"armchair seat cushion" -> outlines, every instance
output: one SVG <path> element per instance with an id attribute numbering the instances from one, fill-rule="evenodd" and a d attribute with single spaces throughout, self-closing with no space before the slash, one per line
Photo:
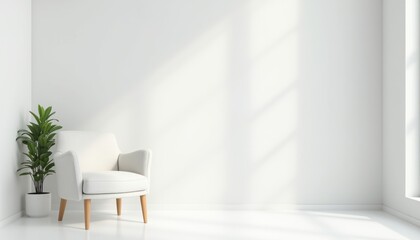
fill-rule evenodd
<path id="1" fill-rule="evenodd" d="M 121 193 L 134 192 L 139 191 L 146 190 L 148 186 L 148 180 L 145 176 L 138 174 L 130 172 L 120 171 L 101 171 L 97 172 L 87 172 L 83 173 L 83 194 L 110 194 Z"/>

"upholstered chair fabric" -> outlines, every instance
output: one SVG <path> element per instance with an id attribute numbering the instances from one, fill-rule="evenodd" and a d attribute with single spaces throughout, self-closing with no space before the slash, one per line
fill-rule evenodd
<path id="1" fill-rule="evenodd" d="M 86 211 L 90 212 L 90 199 L 100 199 L 113 198 L 117 199 L 118 211 L 120 215 L 121 202 L 121 198 L 126 197 L 140 196 L 141 200 L 144 220 L 146 223 L 147 219 L 145 203 L 146 200 L 145 195 L 149 193 L 150 179 L 151 150 L 139 150 L 129 153 L 121 153 L 114 135 L 107 133 L 103 133 L 76 131 L 62 131 L 57 134 L 57 145 L 55 157 L 55 164 L 57 179 L 58 194 L 61 199 L 59 221 L 63 218 L 64 211 L 67 199 L 76 201 L 85 200 L 85 219 L 86 229 L 89 229 L 89 224 L 90 214 L 87 219 Z"/>

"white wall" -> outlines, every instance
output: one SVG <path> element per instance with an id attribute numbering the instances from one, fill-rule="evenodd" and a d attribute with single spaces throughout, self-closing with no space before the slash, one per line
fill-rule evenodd
<path id="1" fill-rule="evenodd" d="M 419 137 L 419 82 L 419 49 L 420 45 L 419 38 L 419 20 L 420 6 L 418 0 L 385 0 L 383 8 L 383 126 L 383 201 L 385 209 L 403 217 L 415 217 L 420 224 L 420 201 L 411 197 L 420 197 L 419 186 L 419 155 L 418 151 Z"/>
<path id="2" fill-rule="evenodd" d="M 419 42 L 420 28 L 420 7 L 419 0 L 406 0 L 405 23 L 405 103 L 405 117 L 406 151 L 406 196 L 416 197 L 420 197 L 420 163 L 419 159 L 420 155 L 419 146 L 420 142 L 419 119 L 420 113 L 419 104 L 420 100 L 419 69 L 420 65 L 419 58 L 420 40 Z"/>
<path id="3" fill-rule="evenodd" d="M 0 107 L 1 111 L 0 124 L 0 145 L 1 157 L 0 180 L 0 226 L 2 221 L 10 217 L 19 213 L 22 209 L 23 192 L 27 190 L 23 180 L 19 178 L 16 173 L 20 156 L 18 152 L 18 147 L 15 139 L 17 136 L 17 130 L 23 127 L 28 117 L 27 113 L 30 109 L 31 91 L 31 0 L 2 0 L 0 3 Z"/>
<path id="4" fill-rule="evenodd" d="M 150 203 L 159 205 L 224 206 L 233 204 L 259 206 L 269 206 L 273 204 L 329 204 L 350 205 L 381 204 L 382 106 L 381 64 L 382 56 L 382 2 L 359 0 L 246 1 L 234 0 L 175 0 L 140 1 L 136 0 L 113 1 L 109 0 L 38 0 L 33 2 L 33 106 L 39 103 L 54 106 L 65 129 L 110 131 L 115 133 L 123 151 L 130 151 L 142 146 L 154 150 Z"/>

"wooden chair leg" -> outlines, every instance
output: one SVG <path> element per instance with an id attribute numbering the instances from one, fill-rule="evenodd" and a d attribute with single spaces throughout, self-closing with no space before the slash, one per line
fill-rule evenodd
<path id="1" fill-rule="evenodd" d="M 58 219 L 58 221 L 62 221 L 63 219 L 64 214 L 66 206 L 67 200 L 65 199 L 61 199 L 60 204 Z"/>
<path id="2" fill-rule="evenodd" d="M 119 217 L 121 214 L 122 199 L 121 198 L 117 198 L 116 200 L 117 214 Z"/>
<path id="3" fill-rule="evenodd" d="M 85 225 L 85 229 L 88 230 L 89 230 L 90 226 L 90 219 L 91 203 L 91 199 L 85 199 L 84 202 L 84 211 Z"/>
<path id="4" fill-rule="evenodd" d="M 146 199 L 146 195 L 142 195 L 141 197 L 140 195 L 140 199 L 142 211 L 144 223 L 147 223 L 147 210 Z"/>

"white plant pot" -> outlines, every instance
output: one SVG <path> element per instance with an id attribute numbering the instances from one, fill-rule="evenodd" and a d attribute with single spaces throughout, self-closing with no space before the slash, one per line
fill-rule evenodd
<path id="1" fill-rule="evenodd" d="M 51 193 L 45 193 L 39 194 L 31 193 L 27 193 L 26 196 L 26 215 L 30 217 L 45 217 L 49 215 L 50 214 L 51 206 Z"/>

